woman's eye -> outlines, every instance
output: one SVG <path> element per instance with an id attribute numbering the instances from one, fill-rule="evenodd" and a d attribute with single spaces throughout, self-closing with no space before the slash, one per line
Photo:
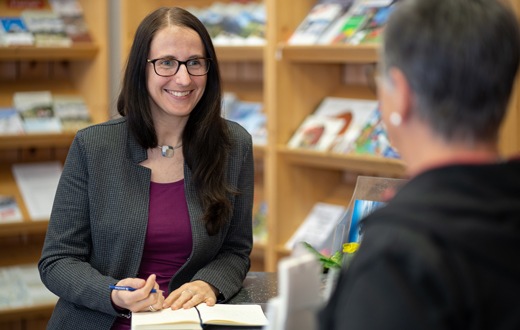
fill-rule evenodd
<path id="1" fill-rule="evenodd" d="M 188 66 L 197 66 L 201 65 L 201 61 L 198 59 L 192 59 L 194 60 L 189 60 L 187 63 Z"/>
<path id="2" fill-rule="evenodd" d="M 175 61 L 166 59 L 165 60 L 161 60 L 159 64 L 162 66 L 171 67 L 169 66 L 174 66 Z"/>

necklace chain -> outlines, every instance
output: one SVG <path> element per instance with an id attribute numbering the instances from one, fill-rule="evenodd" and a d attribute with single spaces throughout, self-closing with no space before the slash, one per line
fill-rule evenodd
<path id="1" fill-rule="evenodd" d="M 174 150 L 179 148 L 182 147 L 182 143 L 181 143 L 176 146 L 163 145 L 159 145 L 158 148 L 161 149 L 161 155 L 164 157 L 168 158 L 172 158 L 174 155 Z"/>

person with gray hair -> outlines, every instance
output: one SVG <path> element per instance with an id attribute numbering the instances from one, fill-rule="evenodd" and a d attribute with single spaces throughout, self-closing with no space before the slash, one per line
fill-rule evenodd
<path id="1" fill-rule="evenodd" d="M 517 259 L 520 248 L 520 159 L 503 159 L 498 147 L 499 130 L 506 114 L 520 61 L 520 28 L 516 17 L 506 2 L 495 0 L 402 0 L 397 2 L 385 28 L 380 55 L 380 75 L 377 80 L 381 114 L 391 140 L 405 162 L 410 180 L 385 205 L 362 220 L 363 237 L 358 251 L 350 264 L 342 269 L 335 289 L 330 299 L 319 313 L 320 330 L 345 329 L 520 329 L 520 264 Z"/>

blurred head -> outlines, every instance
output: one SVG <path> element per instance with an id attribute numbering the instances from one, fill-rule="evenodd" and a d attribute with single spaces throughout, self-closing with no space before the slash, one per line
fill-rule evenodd
<path id="1" fill-rule="evenodd" d="M 121 91 L 118 101 L 118 112 L 127 118 L 129 125 L 143 147 L 155 147 L 157 143 L 153 123 L 150 96 L 154 96 L 152 104 L 164 108 L 165 103 L 161 103 L 157 95 L 161 84 L 167 84 L 169 80 L 174 80 L 179 85 L 187 85 L 189 80 L 193 81 L 192 85 L 198 85 L 197 90 L 201 94 L 196 97 L 199 101 L 191 107 L 190 121 L 201 123 L 210 122 L 214 119 L 220 117 L 221 91 L 221 84 L 218 63 L 211 39 L 204 25 L 193 15 L 184 9 L 175 7 L 171 8 L 159 8 L 145 17 L 137 29 L 124 74 Z M 200 55 L 211 59 L 207 76 L 189 76 L 184 65 L 180 65 L 179 71 L 172 77 L 160 77 L 155 74 L 153 64 L 146 61 L 167 55 L 171 55 L 181 61 L 187 61 L 191 55 Z M 189 40 L 195 40 L 198 44 L 192 49 L 180 49 L 174 45 L 189 45 Z M 184 36 L 191 36 L 187 42 L 180 39 Z"/>
<path id="2" fill-rule="evenodd" d="M 388 21 L 385 29 L 380 62 L 383 87 L 391 90 L 395 82 L 392 76 L 396 71 L 407 81 L 411 95 L 410 111 L 429 127 L 437 135 L 447 142 L 474 143 L 496 141 L 500 125 L 504 117 L 518 68 L 520 56 L 520 34 L 516 17 L 504 4 L 494 0 L 400 0 Z M 387 113 L 387 126 L 399 124 L 399 115 L 392 118 Z M 385 101 L 381 100 L 382 109 Z"/>

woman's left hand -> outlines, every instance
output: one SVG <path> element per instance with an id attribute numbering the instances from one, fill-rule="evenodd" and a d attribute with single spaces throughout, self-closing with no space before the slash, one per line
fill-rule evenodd
<path id="1" fill-rule="evenodd" d="M 197 280 L 192 282 L 187 283 L 170 293 L 168 297 L 164 301 L 163 308 L 167 308 L 171 307 L 174 311 L 181 308 L 187 309 L 195 306 L 201 303 L 205 303 L 209 306 L 215 305 L 218 290 L 211 285 L 201 280 Z"/>

